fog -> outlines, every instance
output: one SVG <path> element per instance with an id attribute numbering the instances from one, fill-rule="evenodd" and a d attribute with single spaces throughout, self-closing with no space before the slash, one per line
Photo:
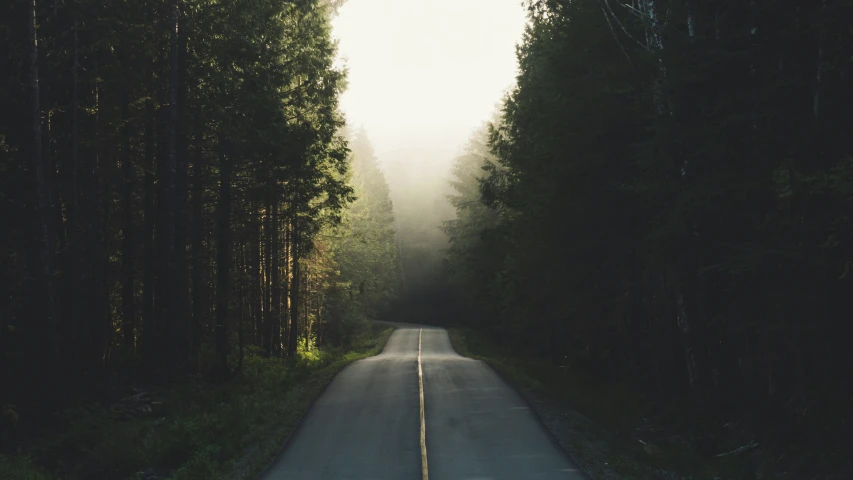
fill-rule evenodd
<path id="1" fill-rule="evenodd" d="M 341 107 L 351 128 L 365 128 L 388 181 L 393 199 L 404 274 L 404 286 L 414 288 L 440 264 L 445 238 L 439 228 L 442 222 L 453 217 L 453 210 L 447 203 L 449 169 L 454 157 L 460 154 L 472 132 L 490 118 L 505 93 L 513 86 L 517 70 L 514 45 L 521 39 L 525 22 L 525 10 L 520 0 L 347 0 L 334 22 L 334 35 L 339 41 L 339 59 L 348 68 L 348 88 L 341 98 Z"/>

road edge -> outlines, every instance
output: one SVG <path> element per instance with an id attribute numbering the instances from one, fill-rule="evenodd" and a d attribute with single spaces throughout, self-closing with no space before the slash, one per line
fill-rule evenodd
<path id="1" fill-rule="evenodd" d="M 423 328 L 419 329 L 418 344 L 418 355 L 417 359 L 418 367 L 419 391 L 420 417 L 420 438 L 421 460 L 422 480 L 429 480 L 427 451 L 426 444 L 426 431 L 425 408 L 424 381 L 422 363 L 422 344 Z"/>
<path id="2" fill-rule="evenodd" d="M 461 353 L 454 340 L 454 335 L 451 335 L 450 328 L 444 328 L 452 349 L 462 357 L 471 359 L 482 363 L 493 372 L 525 402 L 533 413 L 537 421 L 555 446 L 565 453 L 567 456 L 578 469 L 584 478 L 588 480 L 593 480 L 594 478 L 582 462 L 579 462 L 575 455 L 565 447 L 553 430 L 549 427 L 544 418 L 545 414 L 537 403 L 546 403 L 537 399 L 529 389 L 523 387 L 503 373 L 486 359 L 475 355 L 471 356 L 465 355 Z"/>
<path id="3" fill-rule="evenodd" d="M 390 338 L 399 327 L 386 322 L 373 322 L 375 323 L 388 326 L 391 330 L 390 334 L 386 338 L 379 353 L 363 358 L 354 360 L 348 363 L 338 370 L 329 380 L 318 393 L 309 406 L 303 413 L 288 436 L 282 442 L 276 453 L 264 468 L 253 474 L 248 475 L 245 479 L 257 480 L 262 478 L 267 475 L 280 459 L 294 437 L 296 436 L 303 426 L 304 420 L 315 407 L 317 400 L 323 396 L 337 376 L 356 363 L 363 360 L 377 356 L 383 352 Z"/>

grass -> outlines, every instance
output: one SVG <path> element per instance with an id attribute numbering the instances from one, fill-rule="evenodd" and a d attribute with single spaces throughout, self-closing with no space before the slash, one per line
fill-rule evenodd
<path id="1" fill-rule="evenodd" d="M 52 480 L 51 476 L 42 469 L 33 464 L 29 458 L 20 456 L 16 457 L 12 457 L 0 455 L 0 478 L 7 480 Z"/>
<path id="2" fill-rule="evenodd" d="M 691 432 L 704 428 L 702 414 L 691 406 L 691 402 L 682 398 L 651 398 L 627 385 L 596 378 L 583 369 L 575 366 L 554 367 L 545 359 L 520 357 L 494 343 L 478 332 L 468 329 L 450 328 L 449 334 L 453 347 L 462 355 L 484 361 L 516 387 L 556 407 L 571 431 L 570 439 L 563 445 L 592 478 L 622 478 L 645 479 L 686 478 L 697 480 L 756 478 L 754 458 L 747 455 L 721 459 L 713 458 L 718 449 L 737 448 L 738 444 L 718 445 L 711 451 L 703 451 L 701 442 Z"/>
<path id="3" fill-rule="evenodd" d="M 107 479 L 143 479 L 152 476 L 177 480 L 241 480 L 254 478 L 275 458 L 307 410 L 337 373 L 350 363 L 379 353 L 393 330 L 372 327 L 347 349 L 304 349 L 297 360 L 286 366 L 281 359 L 267 359 L 253 353 L 246 356 L 241 374 L 226 384 L 215 385 L 199 382 L 155 393 L 157 400 L 162 402 L 154 418 L 115 420 L 108 409 L 97 405 L 64 412 L 67 427 L 62 434 L 42 439 L 33 444 L 26 456 L 0 457 L 0 478 L 14 480 L 49 480 L 55 477 L 70 480 Z"/>

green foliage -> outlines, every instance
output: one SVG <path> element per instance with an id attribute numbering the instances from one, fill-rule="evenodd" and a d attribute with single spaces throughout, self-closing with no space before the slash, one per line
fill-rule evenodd
<path id="1" fill-rule="evenodd" d="M 9 457 L 4 455 L 0 455 L 0 478 L 11 480 L 51 480 L 54 478 L 35 465 L 27 458 L 23 457 Z"/>
<path id="2" fill-rule="evenodd" d="M 456 218 L 445 226 L 450 242 L 447 273 L 470 309 L 458 317 L 465 325 L 479 327 L 516 355 L 557 367 L 572 365 L 610 383 L 623 384 L 660 402 L 689 393 L 688 404 L 704 406 L 711 418 L 736 424 L 789 453 L 802 437 L 818 443 L 832 427 L 823 419 L 802 412 L 830 410 L 850 420 L 826 398 L 845 395 L 851 386 L 845 373 L 853 363 L 838 319 L 850 317 L 851 221 L 850 117 L 846 113 L 853 104 L 847 79 L 853 72 L 851 30 L 837 18 L 853 13 L 850 0 L 803 3 L 786 0 L 746 2 L 578 2 L 531 0 L 526 34 L 518 48 L 519 77 L 484 141 L 482 131 L 475 136 L 477 147 L 459 159 L 451 182 Z M 843 465 L 826 461 L 821 474 Z M 489 154 L 472 154 L 487 143 Z M 848 443 L 849 431 L 833 437 Z M 556 376 L 546 382 L 568 384 Z"/>
<path id="3" fill-rule="evenodd" d="M 560 414 L 564 427 L 572 430 L 572 442 L 564 446 L 581 467 L 595 478 L 625 478 L 649 480 L 672 477 L 711 480 L 718 478 L 738 478 L 750 472 L 754 463 L 771 463 L 779 456 L 772 451 L 757 453 L 758 462 L 750 458 L 708 459 L 698 446 L 723 441 L 719 448 L 735 449 L 748 439 L 725 439 L 726 427 L 709 413 L 696 408 L 683 398 L 673 397 L 662 399 L 644 394 L 629 384 L 596 377 L 583 365 L 578 363 L 556 367 L 545 360 L 518 355 L 513 349 L 496 343 L 478 330 L 451 328 L 449 335 L 453 347 L 462 355 L 484 361 L 511 384 L 523 392 L 532 394 L 536 401 L 555 406 L 557 411 L 547 411 L 549 415 Z"/>
<path id="4" fill-rule="evenodd" d="M 35 445 L 32 456 L 40 461 L 54 466 L 61 478 L 88 478 L 95 474 L 111 478 L 125 478 L 138 472 L 152 471 L 176 480 L 193 480 L 225 478 L 250 478 L 266 466 L 295 427 L 301 417 L 338 371 L 351 362 L 380 352 L 392 330 L 374 327 L 359 331 L 354 337 L 351 347 L 316 349 L 286 365 L 281 359 L 269 359 L 259 355 L 246 355 L 241 375 L 228 383 L 216 385 L 197 383 L 155 392 L 160 403 L 153 418 L 116 420 L 107 409 L 96 406 L 65 411 L 62 416 L 67 425 L 63 434 L 44 439 Z M 1 478 L 36 480 L 50 479 L 23 457 L 0 457 L 0 473 L 8 474 Z"/>
<path id="5" fill-rule="evenodd" d="M 8 73 L 0 86 L 0 262 L 0 352 L 8 388 L 0 389 L 0 404 L 27 405 L 23 417 L 31 419 L 64 407 L 77 396 L 104 399 L 118 382 L 180 383 L 197 374 L 224 379 L 240 368 L 239 352 L 250 345 L 262 347 L 266 355 L 281 356 L 283 332 L 295 331 L 322 347 L 325 304 L 338 268 L 319 235 L 336 227 L 354 196 L 349 180 L 349 151 L 337 99 L 345 87 L 345 71 L 336 64 L 336 43 L 331 34 L 331 19 L 343 1 L 152 0 L 104 2 L 79 0 L 0 5 L 1 70 Z M 49 212 L 35 216 L 33 161 L 45 165 Z M 37 222 L 47 231 L 46 260 L 33 248 Z M 12 449 L 31 432 L 2 437 L 0 449 Z M 33 128 L 41 131 L 43 156 L 35 160 Z M 359 331 L 360 323 L 335 340 L 340 347 Z M 284 307 L 293 292 L 303 295 L 290 312 Z M 40 86 L 38 109 L 30 102 L 33 85 Z M 47 295 L 55 299 L 55 317 L 44 306 Z M 44 266 L 46 280 L 33 277 L 35 265 Z M 36 389 L 29 380 L 35 376 L 46 380 Z M 30 68 L 31 54 L 37 59 L 38 72 Z M 35 42 L 27 27 L 35 21 Z M 361 308 L 363 318 L 373 313 Z"/>
<path id="6" fill-rule="evenodd" d="M 473 319 L 483 319 L 505 307 L 506 302 L 494 303 L 491 291 L 502 284 L 501 276 L 505 270 L 507 260 L 503 255 L 506 240 L 504 230 L 499 228 L 500 218 L 499 211 L 484 204 L 480 198 L 484 177 L 490 172 L 497 174 L 495 160 L 488 147 L 488 129 L 482 128 L 472 136 L 464 154 L 456 158 L 452 171 L 451 186 L 455 193 L 447 198 L 456 210 L 456 219 L 444 223 L 443 229 L 450 242 L 445 265 L 452 285 L 460 292 L 468 296 L 467 303 L 480 313 Z"/>
<path id="7" fill-rule="evenodd" d="M 326 316 L 331 328 L 330 333 L 337 338 L 346 338 L 366 321 L 384 315 L 390 303 L 398 294 L 398 262 L 394 224 L 394 211 L 385 177 L 379 166 L 366 132 L 361 129 L 351 142 L 352 151 L 349 160 L 349 183 L 353 188 L 355 199 L 344 211 L 343 221 L 338 227 L 327 229 L 325 247 L 335 264 L 329 267 L 327 310 Z"/>

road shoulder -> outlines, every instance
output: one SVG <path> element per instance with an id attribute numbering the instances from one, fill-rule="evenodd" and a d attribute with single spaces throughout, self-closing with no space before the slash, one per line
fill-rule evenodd
<path id="1" fill-rule="evenodd" d="M 282 404 L 287 406 L 292 415 L 278 422 L 272 422 L 249 443 L 241 457 L 237 459 L 221 478 L 225 480 L 249 480 L 261 478 L 283 453 L 288 444 L 298 430 L 303 420 L 337 375 L 354 362 L 378 355 L 382 350 L 396 327 L 382 325 L 374 330 L 380 333 L 368 344 L 369 348 L 351 351 L 315 374 L 299 388 L 287 392 L 281 399 Z"/>
<path id="2" fill-rule="evenodd" d="M 488 365 L 523 397 L 544 426 L 580 469 L 592 480 L 619 480 L 627 478 L 640 479 L 670 480 L 678 478 L 675 474 L 659 468 L 654 468 L 635 461 L 636 450 L 619 437 L 617 432 L 612 432 L 576 410 L 552 398 L 540 382 L 524 373 L 523 369 L 504 358 L 479 352 L 475 353 L 469 346 L 468 332 L 460 329 L 449 328 L 448 333 L 452 346 L 460 355 L 480 360 Z"/>

